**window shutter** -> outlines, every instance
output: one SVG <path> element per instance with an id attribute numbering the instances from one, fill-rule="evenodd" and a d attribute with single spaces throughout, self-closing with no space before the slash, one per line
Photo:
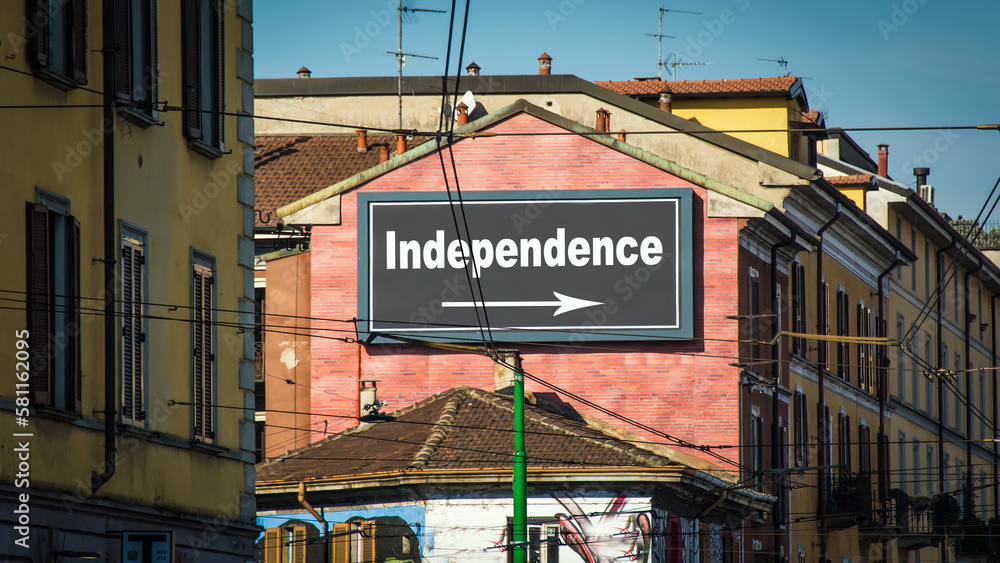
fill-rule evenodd
<path id="1" fill-rule="evenodd" d="M 193 332 L 194 340 L 193 360 L 194 398 L 195 408 L 194 415 L 195 435 L 207 439 L 213 438 L 212 393 L 212 368 L 214 359 L 212 355 L 212 272 L 206 268 L 197 265 L 194 270 L 193 288 L 194 314 Z"/>
<path id="2" fill-rule="evenodd" d="M 363 536 L 361 540 L 359 563 L 376 563 L 375 541 L 376 527 L 374 521 L 365 521 L 360 523 Z"/>
<path id="3" fill-rule="evenodd" d="M 219 129 L 218 142 L 218 148 L 224 151 L 225 141 L 225 117 L 224 112 L 226 111 L 225 94 L 226 73 L 225 70 L 225 27 L 226 11 L 224 10 L 223 2 L 217 0 L 215 9 L 218 16 L 218 30 L 217 45 L 218 67 L 219 95 L 218 104 L 219 115 L 213 117 L 217 120 Z"/>
<path id="4" fill-rule="evenodd" d="M 333 523 L 331 547 L 331 563 L 351 563 L 351 543 L 353 526 L 349 523 Z"/>
<path id="5" fill-rule="evenodd" d="M 31 364 L 31 388 L 35 404 L 47 405 L 51 403 L 51 380 L 52 374 L 48 344 L 51 327 L 51 318 L 49 230 L 49 217 L 48 208 L 41 204 L 27 203 L 27 291 L 27 317 L 32 355 Z"/>
<path id="6" fill-rule="evenodd" d="M 87 84 L 87 59 L 88 55 L 86 35 L 87 29 L 87 0 L 74 0 L 71 5 L 70 12 L 72 31 L 72 79 L 79 84 Z"/>
<path id="7" fill-rule="evenodd" d="M 263 563 L 282 563 L 281 560 L 282 548 L 281 550 L 282 530 L 279 528 L 269 528 L 265 530 L 263 550 Z"/>
<path id="8" fill-rule="evenodd" d="M 149 0 L 150 4 L 150 34 L 148 39 L 149 43 L 150 53 L 149 88 L 149 100 L 152 105 L 149 111 L 152 115 L 156 115 L 156 111 L 158 100 L 158 13 L 156 0 Z"/>
<path id="9" fill-rule="evenodd" d="M 82 326 L 81 321 L 81 271 L 80 248 L 80 221 L 74 218 L 72 227 L 69 231 L 69 238 L 70 262 L 68 270 L 70 274 L 70 287 L 71 291 L 70 302 L 73 309 L 70 316 L 71 329 L 67 331 L 70 341 L 68 347 L 70 352 L 69 363 L 73 403 L 72 407 L 75 412 L 82 412 L 82 375 L 81 356 L 82 352 L 81 339 Z"/>
<path id="10" fill-rule="evenodd" d="M 182 0 L 182 27 L 183 91 L 182 102 L 185 109 L 183 113 L 183 134 L 193 139 L 202 139 L 201 120 L 201 63 L 201 28 L 199 4 L 199 0 Z"/>
<path id="11" fill-rule="evenodd" d="M 122 245 L 122 383 L 122 412 L 124 418 L 137 422 L 143 421 L 145 417 L 143 398 L 143 369 L 145 336 L 143 332 L 144 258 L 144 251 L 140 246 L 127 242 Z"/>
<path id="12" fill-rule="evenodd" d="M 307 531 L 306 527 L 302 526 L 294 526 L 292 530 L 292 560 L 288 563 L 306 563 Z"/>
<path id="13" fill-rule="evenodd" d="M 49 4 L 48 0 L 27 0 L 26 24 L 34 26 L 36 31 L 33 38 L 29 42 L 31 61 L 37 67 L 48 68 L 50 64 L 50 46 L 49 41 L 51 33 Z M 25 36 L 32 35 L 26 31 Z"/>
<path id="14" fill-rule="evenodd" d="M 115 28 L 115 96 L 120 101 L 128 101 L 132 100 L 131 81 L 131 65 L 132 61 L 131 50 L 131 27 L 130 0 L 113 0 L 115 12 L 114 20 Z"/>

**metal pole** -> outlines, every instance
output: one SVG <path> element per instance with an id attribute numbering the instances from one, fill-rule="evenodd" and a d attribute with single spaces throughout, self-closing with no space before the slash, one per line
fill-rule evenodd
<path id="1" fill-rule="evenodd" d="M 401 85 L 402 81 L 403 54 L 402 47 L 402 15 L 403 11 L 402 0 L 400 0 L 397 12 L 398 16 L 398 32 L 397 55 L 398 79 L 397 90 L 398 88 L 398 128 L 402 130 L 402 89 Z"/>
<path id="2" fill-rule="evenodd" d="M 524 377 L 521 367 L 520 356 L 515 354 L 514 393 L 514 444 L 513 465 L 513 524 L 512 529 L 513 563 L 527 563 L 527 482 L 526 459 L 524 435 Z"/>
<path id="3" fill-rule="evenodd" d="M 662 56 L 662 15 L 665 7 L 661 5 L 659 12 L 658 37 L 658 62 L 657 66 L 658 70 L 658 80 L 662 80 L 662 69 L 663 65 Z"/>

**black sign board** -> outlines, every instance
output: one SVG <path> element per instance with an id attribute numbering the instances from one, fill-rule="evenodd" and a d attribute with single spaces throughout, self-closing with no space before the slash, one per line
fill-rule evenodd
<path id="1" fill-rule="evenodd" d="M 519 342 L 685 338 L 692 336 L 691 190 L 665 188 L 640 190 L 561 190 L 541 192 L 464 192 L 462 204 L 449 202 L 444 192 L 367 193 L 358 195 L 358 313 L 361 336 L 369 341 L 389 336 L 462 343 L 480 343 L 487 325 L 494 341 Z"/>

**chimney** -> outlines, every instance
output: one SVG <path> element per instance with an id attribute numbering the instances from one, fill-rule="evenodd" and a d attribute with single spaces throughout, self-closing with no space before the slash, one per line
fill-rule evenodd
<path id="1" fill-rule="evenodd" d="M 397 155 L 405 153 L 407 149 L 406 136 L 404 134 L 396 133 L 396 151 Z"/>
<path id="2" fill-rule="evenodd" d="M 618 136 L 618 140 L 622 142 L 626 142 L 626 133 L 625 129 L 621 129 L 619 132 Z"/>
<path id="3" fill-rule="evenodd" d="M 495 392 L 500 393 L 511 394 L 513 388 L 515 371 L 510 366 L 520 369 L 520 356 L 515 352 L 498 352 L 497 362 L 494 365 L 494 386 Z"/>
<path id="4" fill-rule="evenodd" d="M 913 173 L 916 179 L 916 186 L 918 191 L 922 186 L 927 185 L 927 176 L 929 176 L 930 170 L 926 167 L 918 167 L 913 169 Z"/>
<path id="5" fill-rule="evenodd" d="M 389 159 L 389 146 L 387 142 L 385 143 L 380 143 L 378 144 L 380 152 L 380 163 L 385 162 Z"/>
<path id="6" fill-rule="evenodd" d="M 596 112 L 596 122 L 595 129 L 599 131 L 604 132 L 608 131 L 609 125 L 609 119 L 610 113 L 606 108 L 600 107 Z"/>
<path id="7" fill-rule="evenodd" d="M 367 130 L 363 127 L 356 129 L 357 137 L 357 152 L 362 153 L 366 153 L 368 149 L 367 138 Z"/>
<path id="8" fill-rule="evenodd" d="M 298 77 L 301 78 L 310 78 L 311 76 L 311 71 L 303 65 L 297 72 Z"/>
<path id="9" fill-rule="evenodd" d="M 877 174 L 882 177 L 888 177 L 887 169 L 888 167 L 888 144 L 878 144 L 878 167 Z"/>
<path id="10" fill-rule="evenodd" d="M 672 112 L 672 91 L 668 86 L 664 85 L 663 89 L 660 91 L 659 104 L 659 108 L 664 111 L 668 112 Z"/>
<path id="11" fill-rule="evenodd" d="M 474 62 L 471 62 L 466 68 L 468 76 L 479 76 L 481 67 Z"/>
<path id="12" fill-rule="evenodd" d="M 464 125 L 468 123 L 468 112 L 467 114 L 468 107 L 465 103 L 460 101 L 457 105 L 456 109 L 458 113 L 457 117 L 457 121 L 458 125 Z"/>
<path id="13" fill-rule="evenodd" d="M 543 52 L 543 54 L 538 58 L 539 66 L 539 75 L 550 75 L 551 71 L 551 63 L 552 57 Z"/>

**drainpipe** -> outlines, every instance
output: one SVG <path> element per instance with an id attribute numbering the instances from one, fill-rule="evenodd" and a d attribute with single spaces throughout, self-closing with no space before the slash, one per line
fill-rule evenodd
<path id="1" fill-rule="evenodd" d="M 966 391 L 965 395 L 967 403 L 966 408 L 966 435 L 970 440 L 972 436 L 972 373 L 966 368 L 971 365 L 970 358 L 971 345 L 970 334 L 972 319 L 970 312 L 970 299 L 969 295 L 970 285 L 970 277 L 982 269 L 983 265 L 981 262 L 974 268 L 966 271 L 964 278 L 964 304 L 965 320 L 964 343 L 964 357 L 965 365 L 960 367 L 965 370 Z M 966 465 L 969 469 L 966 480 L 966 489 L 971 492 L 973 486 L 972 455 L 972 442 L 966 442 Z M 967 516 L 975 513 L 971 502 L 965 503 Z"/>
<path id="2" fill-rule="evenodd" d="M 885 510 L 889 485 L 889 476 L 887 442 L 884 425 L 888 385 L 888 364 L 886 346 L 878 346 L 877 363 L 879 371 L 878 397 L 879 405 L 878 449 L 877 454 L 879 486 L 879 498 L 880 506 Z M 877 336 L 887 338 L 887 323 L 885 316 L 884 279 L 897 267 L 905 263 L 900 257 L 900 253 L 897 249 L 894 262 L 880 274 L 877 280 L 878 304 Z"/>
<path id="3" fill-rule="evenodd" d="M 827 492 L 825 475 L 826 467 L 830 462 L 826 457 L 825 374 L 827 358 L 827 341 L 817 341 L 818 410 L 818 439 L 819 451 L 818 460 L 820 469 L 817 470 L 819 491 L 820 541 L 820 552 L 822 560 L 828 560 L 827 545 L 826 508 L 827 498 Z M 837 202 L 835 213 L 828 222 L 821 227 L 817 233 L 818 244 L 817 249 L 817 335 L 824 335 L 828 322 L 828 313 L 823 293 L 824 276 L 823 271 L 824 245 L 824 233 L 830 227 L 842 216 L 841 204 Z"/>
<path id="4" fill-rule="evenodd" d="M 772 363 L 772 412 L 771 463 L 772 469 L 781 469 L 781 452 L 782 448 L 780 430 L 778 425 L 779 411 L 779 390 L 781 382 L 781 362 L 782 352 L 781 339 L 776 339 L 771 347 Z M 780 288 L 777 279 L 777 255 L 779 249 L 794 245 L 797 239 L 797 234 L 792 230 L 790 238 L 771 247 L 770 258 L 771 294 L 771 310 L 774 315 L 775 325 L 771 332 L 772 337 L 782 330 L 782 317 L 778 312 L 780 308 L 780 299 L 778 295 Z M 787 516 L 784 512 L 784 474 L 774 473 L 772 477 L 774 490 L 782 518 L 782 522 L 774 522 L 775 543 L 778 543 L 779 526 L 783 525 Z"/>
<path id="5" fill-rule="evenodd" d="M 298 502 L 319 522 L 323 525 L 324 533 L 323 532 L 324 544 L 324 561 L 330 561 L 329 536 L 329 528 L 326 519 L 306 500 L 305 495 L 306 490 L 304 482 L 300 481 L 298 489 Z"/>
<path id="6" fill-rule="evenodd" d="M 114 2 L 104 2 L 102 6 L 103 100 L 102 126 L 103 132 L 103 184 L 104 288 L 105 292 L 104 307 L 104 355 L 105 395 L 104 399 L 105 451 L 104 471 L 99 475 L 95 470 L 91 475 L 92 492 L 96 492 L 115 475 L 116 467 L 116 364 L 117 360 L 116 343 L 120 337 L 117 333 L 115 298 L 116 261 L 115 210 L 114 110 L 115 92 L 115 23 Z"/>
<path id="7" fill-rule="evenodd" d="M 935 363 L 938 372 L 935 377 L 937 388 L 938 411 L 937 415 L 938 423 L 938 467 L 939 489 L 943 491 L 945 484 L 944 449 L 944 421 L 942 416 L 944 401 L 944 386 L 941 380 L 941 370 L 947 367 L 941 365 L 941 357 L 943 349 L 942 337 L 943 333 L 943 299 L 945 290 L 943 276 L 943 254 L 957 247 L 956 242 L 952 240 L 949 245 L 938 250 L 936 254 L 936 277 L 939 296 L 936 300 L 936 313 L 937 317 L 936 328 L 937 350 L 937 359 Z"/>
<path id="8" fill-rule="evenodd" d="M 1000 456 L 1000 449 L 998 449 L 996 425 L 1000 411 L 996 400 L 998 379 L 997 370 L 992 369 L 992 391 L 994 399 L 992 403 L 992 416 L 993 462 L 994 516 L 1000 516 L 1000 465 L 998 465 L 998 456 Z M 992 294 L 990 299 L 991 351 L 992 365 L 996 367 L 998 362 L 997 349 L 996 306 L 996 300 L 1000 294 Z"/>

